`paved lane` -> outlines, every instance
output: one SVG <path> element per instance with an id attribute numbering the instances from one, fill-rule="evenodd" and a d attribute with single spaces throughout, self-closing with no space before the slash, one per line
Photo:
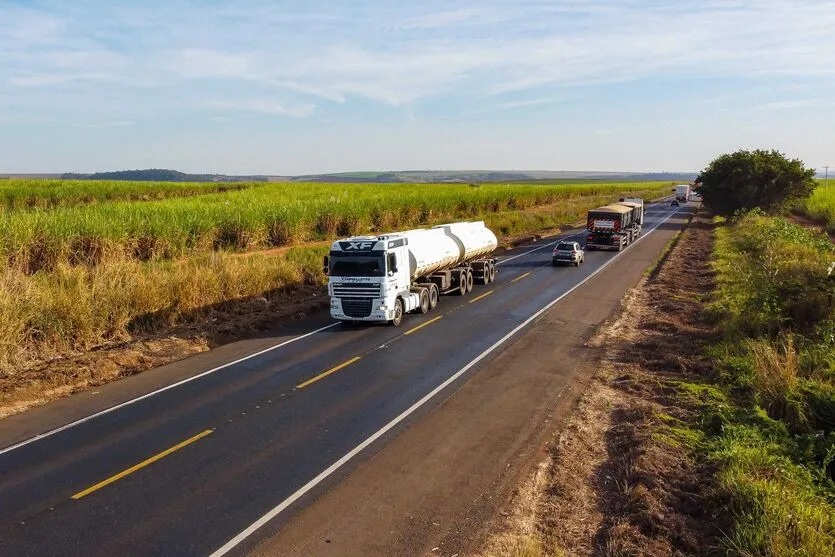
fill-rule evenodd
<path id="1" fill-rule="evenodd" d="M 0 454 L 0 555 L 113 555 L 117 553 L 183 555 L 210 554 L 283 502 L 293 498 L 275 517 L 279 524 L 350 471 L 358 459 L 352 459 L 299 495 L 300 489 L 448 381 L 443 390 L 355 454 L 365 459 L 410 423 L 438 404 L 498 351 L 494 351 L 468 368 L 472 361 L 502 341 L 544 307 L 613 260 L 614 252 L 589 252 L 580 268 L 552 268 L 549 241 L 538 248 L 520 248 L 503 256 L 497 281 L 464 297 L 444 296 L 436 310 L 424 316 L 409 315 L 400 326 L 331 327 L 35 441 Z M 663 205 L 648 206 L 645 231 L 659 225 L 676 210 Z M 325 327 L 330 323 L 320 315 L 314 325 Z"/>

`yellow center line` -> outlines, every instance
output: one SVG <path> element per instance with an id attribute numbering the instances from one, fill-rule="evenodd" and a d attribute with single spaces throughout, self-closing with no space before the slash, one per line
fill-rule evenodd
<path id="1" fill-rule="evenodd" d="M 361 359 L 359 356 L 356 356 L 308 380 L 296 386 L 297 389 L 301 389 L 306 387 L 313 383 L 322 379 L 352 364 Z"/>
<path id="2" fill-rule="evenodd" d="M 215 429 L 208 429 L 160 453 L 137 464 L 84 490 L 75 494 L 70 498 L 77 500 L 137 471 L 202 438 L 207 436 L 212 433 Z"/>
<path id="3" fill-rule="evenodd" d="M 491 290 L 469 301 L 469 303 L 473 303 L 490 295 L 495 291 Z"/>
<path id="4" fill-rule="evenodd" d="M 530 275 L 531 273 L 532 272 L 527 272 L 512 280 L 511 279 L 511 283 L 514 283 Z"/>
<path id="5" fill-rule="evenodd" d="M 440 315 L 413 328 L 405 332 L 404 335 L 408 335 L 415 332 L 420 329 L 437 321 L 443 317 L 443 315 Z"/>

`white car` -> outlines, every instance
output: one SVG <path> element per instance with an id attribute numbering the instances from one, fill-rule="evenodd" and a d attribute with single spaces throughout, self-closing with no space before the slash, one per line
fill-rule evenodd
<path id="1" fill-rule="evenodd" d="M 577 242 L 569 242 L 563 241 L 558 243 L 553 252 L 552 259 L 553 265 L 570 264 L 577 266 L 584 262 L 584 251 Z"/>

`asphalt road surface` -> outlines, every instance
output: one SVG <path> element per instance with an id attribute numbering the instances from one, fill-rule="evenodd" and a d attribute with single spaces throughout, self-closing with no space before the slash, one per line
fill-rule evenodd
<path id="1" fill-rule="evenodd" d="M 384 326 L 342 327 L 321 314 L 274 336 L 226 347 L 101 388 L 98 395 L 86 394 L 0 421 L 0 479 L 0 555 L 203 555 L 242 554 L 275 533 L 373 456 L 430 413 L 522 337 L 559 302 L 606 270 L 618 281 L 617 267 L 642 252 L 649 262 L 662 249 L 661 234 L 669 237 L 681 226 L 687 209 L 660 204 L 647 206 L 643 237 L 623 252 L 588 252 L 582 267 L 553 268 L 549 261 L 554 240 L 518 248 L 502 255 L 496 283 L 477 287 L 465 297 L 443 296 L 437 308 L 425 315 L 407 315 L 399 328 Z M 587 313 L 599 321 L 607 316 L 590 296 Z M 286 542 L 301 551 L 321 551 L 297 537 Z M 435 438 L 455 434 L 454 429 L 434 431 Z M 582 240 L 583 231 L 561 237 Z M 283 553 L 280 545 L 260 552 Z"/>

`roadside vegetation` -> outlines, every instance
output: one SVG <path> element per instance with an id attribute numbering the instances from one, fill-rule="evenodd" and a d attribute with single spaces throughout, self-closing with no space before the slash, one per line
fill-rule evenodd
<path id="1" fill-rule="evenodd" d="M 310 184 L 250 184 L 244 190 L 143 202 L 104 202 L 49 209 L 11 210 L 0 223 L 0 376 L 10 381 L 30 367 L 54 359 L 165 332 L 185 323 L 201 324 L 206 315 L 218 316 L 216 308 L 232 301 L 256 298 L 270 300 L 301 288 L 320 288 L 325 281 L 320 265 L 330 240 L 345 235 L 430 225 L 453 219 L 483 219 L 503 238 L 576 223 L 588 209 L 625 194 L 654 198 L 667 194 L 670 183 L 601 183 L 548 186 L 492 185 Z M 170 183 L 169 193 L 190 185 Z M 78 182 L 81 191 L 95 182 Z M 131 183 L 124 192 L 141 191 Z"/>
<path id="2" fill-rule="evenodd" d="M 757 208 L 772 213 L 782 211 L 789 205 L 808 198 L 817 186 L 814 169 L 806 168 L 803 162 L 797 159 L 790 159 L 785 155 L 775 150 L 740 150 L 733 153 L 721 155 L 712 161 L 697 177 L 697 182 L 701 183 L 699 190 L 706 205 L 718 215 L 730 215 L 736 212 Z"/>
<path id="3" fill-rule="evenodd" d="M 745 555 L 835 555 L 835 281 L 830 273 L 835 251 L 826 235 L 754 211 L 717 228 L 715 263 L 717 289 L 711 312 L 719 326 L 720 340 L 708 349 L 720 371 L 721 389 L 713 390 L 704 399 L 702 427 L 695 438 L 696 444 L 718 468 L 717 485 L 730 494 L 735 527 L 725 545 Z"/>
<path id="4" fill-rule="evenodd" d="M 814 220 L 823 224 L 829 233 L 835 233 L 835 186 L 835 179 L 832 179 L 828 188 L 823 188 L 823 181 L 819 181 L 819 186 L 815 189 L 814 193 L 799 206 L 800 211 Z"/>

